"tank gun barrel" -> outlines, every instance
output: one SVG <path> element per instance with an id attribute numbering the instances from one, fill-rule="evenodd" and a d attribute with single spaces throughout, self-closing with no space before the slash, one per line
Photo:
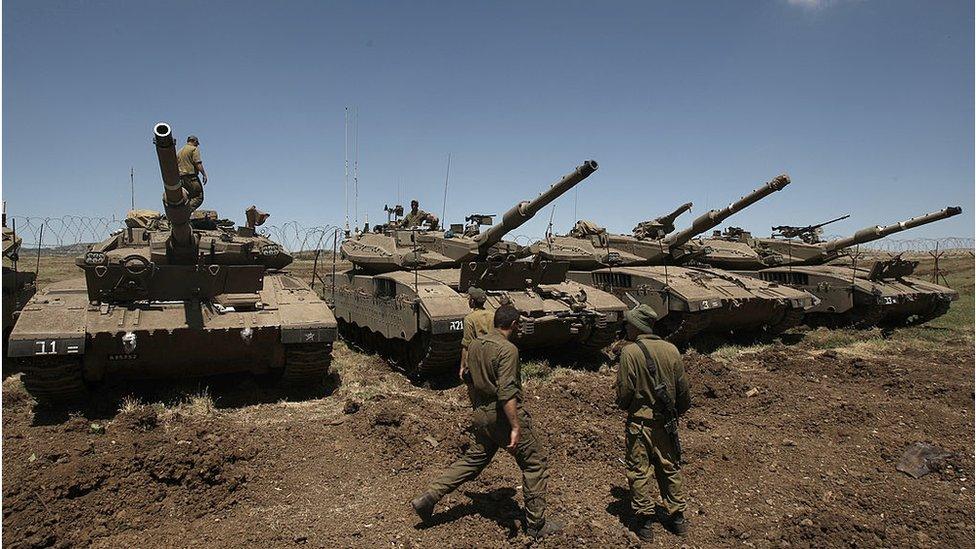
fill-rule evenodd
<path id="1" fill-rule="evenodd" d="M 667 215 L 656 218 L 655 221 L 664 224 L 673 224 L 677 217 L 690 210 L 693 206 L 693 202 L 688 202 L 683 204 Z"/>
<path id="2" fill-rule="evenodd" d="M 829 241 L 824 243 L 823 247 L 826 252 L 834 252 L 852 246 L 862 244 L 880 239 L 895 233 L 958 215 L 962 211 L 961 207 L 953 206 L 938 211 L 916 217 L 886 226 L 873 226 L 862 229 L 850 236 Z"/>
<path id="3" fill-rule="evenodd" d="M 598 163 L 593 160 L 588 160 L 569 173 L 532 201 L 524 201 L 516 205 L 503 214 L 501 222 L 491 227 L 476 237 L 479 249 L 483 251 L 501 241 L 506 234 L 527 222 L 540 210 L 582 181 L 598 169 Z"/>
<path id="4" fill-rule="evenodd" d="M 707 231 L 717 226 L 730 216 L 762 199 L 767 196 L 782 189 L 790 183 L 790 179 L 786 174 L 782 174 L 744 196 L 723 209 L 709 211 L 695 219 L 690 227 L 682 231 L 672 234 L 665 238 L 664 242 L 670 247 L 680 246 L 686 243 L 694 237 Z"/>
<path id="5" fill-rule="evenodd" d="M 155 146 L 164 188 L 163 203 L 165 211 L 171 227 L 171 241 L 175 247 L 186 249 L 194 246 L 192 230 L 189 224 L 190 209 L 188 205 L 187 195 L 181 184 L 176 151 L 176 145 L 170 125 L 164 122 L 158 122 L 153 129 Z"/>

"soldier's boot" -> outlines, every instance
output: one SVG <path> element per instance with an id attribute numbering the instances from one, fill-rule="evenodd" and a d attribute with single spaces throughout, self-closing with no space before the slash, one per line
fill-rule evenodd
<path id="1" fill-rule="evenodd" d="M 540 527 L 526 527 L 526 533 L 533 538 L 538 539 L 547 536 L 560 530 L 564 527 L 561 524 L 548 518 Z"/>
<path id="2" fill-rule="evenodd" d="M 653 541 L 654 537 L 653 528 L 654 519 L 652 517 L 640 515 L 637 522 L 636 534 L 642 541 L 649 542 Z"/>
<path id="3" fill-rule="evenodd" d="M 688 522 L 685 518 L 682 512 L 679 511 L 671 515 L 665 524 L 667 529 L 674 534 L 681 537 L 685 537 L 688 532 Z"/>
<path id="4" fill-rule="evenodd" d="M 424 523 L 429 523 L 433 514 L 434 509 L 438 501 L 436 497 L 428 492 L 425 492 L 412 500 L 411 505 L 414 510 Z"/>

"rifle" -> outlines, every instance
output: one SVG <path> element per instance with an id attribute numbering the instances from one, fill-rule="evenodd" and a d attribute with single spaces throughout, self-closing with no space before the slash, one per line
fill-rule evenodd
<path id="1" fill-rule="evenodd" d="M 649 352 L 645 346 L 638 343 L 637 344 L 641 349 L 645 357 L 646 366 L 650 371 L 650 376 L 654 381 L 653 391 L 656 403 L 659 410 L 655 410 L 665 419 L 664 428 L 668 434 L 676 456 L 676 465 L 680 465 L 682 451 L 678 431 L 678 415 L 674 400 L 671 396 L 666 385 L 658 382 L 656 364 Z"/>

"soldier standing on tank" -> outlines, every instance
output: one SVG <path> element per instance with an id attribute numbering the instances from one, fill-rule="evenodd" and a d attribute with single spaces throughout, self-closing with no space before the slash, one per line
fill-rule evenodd
<path id="1" fill-rule="evenodd" d="M 688 526 L 684 516 L 686 502 L 680 466 L 680 443 L 677 437 L 677 418 L 690 408 L 689 386 L 684 371 L 681 355 L 675 346 L 654 334 L 652 330 L 658 315 L 648 305 L 641 305 L 625 313 L 628 344 L 621 351 L 617 380 L 617 406 L 628 412 L 626 427 L 626 456 L 627 476 L 632 496 L 632 508 L 638 519 L 637 534 L 643 541 L 653 540 L 652 518 L 655 514 L 655 497 L 651 494 L 652 484 L 656 480 L 667 516 L 664 522 L 665 527 L 679 536 L 686 535 Z"/>
<path id="2" fill-rule="evenodd" d="M 415 199 L 411 201 L 411 210 L 404 217 L 401 222 L 403 227 L 408 228 L 413 228 L 419 226 L 425 221 L 429 224 L 431 229 L 437 229 L 440 220 L 435 216 L 423 210 L 419 209 L 419 202 Z"/>
<path id="3" fill-rule="evenodd" d="M 472 310 L 463 320 L 463 331 L 460 375 L 461 379 L 470 382 L 470 377 L 466 376 L 468 347 L 475 339 L 479 339 L 487 335 L 492 331 L 493 323 L 493 312 L 485 308 L 487 297 L 485 290 L 475 287 L 468 288 L 469 305 Z"/>
<path id="4" fill-rule="evenodd" d="M 531 418 L 522 405 L 522 396 L 518 349 L 509 340 L 519 316 L 518 310 L 510 305 L 503 305 L 494 312 L 493 319 L 494 330 L 485 337 L 472 341 L 469 346 L 467 364 L 470 370 L 471 381 L 469 391 L 472 408 L 472 424 L 469 430 L 473 436 L 473 441 L 463 456 L 452 465 L 419 496 L 411 501 L 412 507 L 425 523 L 429 522 L 438 501 L 467 481 L 475 479 L 491 461 L 499 448 L 503 448 L 513 455 L 523 474 L 523 491 L 527 534 L 537 539 L 558 530 L 561 526 L 545 518 L 545 500 L 548 474 L 546 457 L 533 430 Z"/>
<path id="5" fill-rule="evenodd" d="M 204 191 L 203 187 L 207 182 L 208 178 L 199 151 L 199 139 L 192 135 L 187 138 L 187 143 L 178 151 L 177 156 L 181 183 L 187 194 L 189 204 L 191 211 L 196 210 L 202 203 L 204 199 Z"/>

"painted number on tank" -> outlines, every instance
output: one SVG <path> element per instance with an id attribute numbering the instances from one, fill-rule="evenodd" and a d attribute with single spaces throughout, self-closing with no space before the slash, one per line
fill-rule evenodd
<path id="1" fill-rule="evenodd" d="M 450 322 L 450 329 L 458 331 L 463 330 L 463 320 L 455 320 Z"/>
<path id="2" fill-rule="evenodd" d="M 56 346 L 57 342 L 56 340 L 52 340 L 48 341 L 44 340 L 35 341 L 35 345 L 37 348 L 35 351 L 35 355 L 50 355 L 57 354 L 57 350 Z"/>

